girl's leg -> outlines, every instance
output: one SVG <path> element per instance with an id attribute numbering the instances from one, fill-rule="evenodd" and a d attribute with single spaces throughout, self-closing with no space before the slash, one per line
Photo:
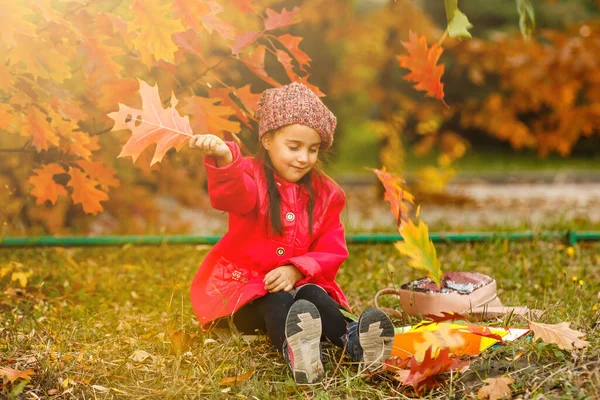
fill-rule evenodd
<path id="1" fill-rule="evenodd" d="M 347 326 L 347 322 L 340 310 L 342 306 L 333 300 L 325 290 L 314 284 L 307 284 L 299 289 L 295 297 L 296 300 L 303 299 L 307 300 L 314 304 L 317 308 L 321 317 L 323 336 L 338 347 L 345 347 L 341 337 L 346 333 Z"/>
<path id="2" fill-rule="evenodd" d="M 255 300 L 239 309 L 233 316 L 233 321 L 237 329 L 243 333 L 252 334 L 258 329 L 268 335 L 274 347 L 281 352 L 285 336 L 285 323 L 288 312 L 294 301 L 293 296 L 289 293 L 281 291 L 282 292 L 270 293 Z"/>

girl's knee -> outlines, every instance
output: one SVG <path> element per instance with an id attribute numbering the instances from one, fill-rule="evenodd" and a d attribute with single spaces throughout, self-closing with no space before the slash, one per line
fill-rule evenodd
<path id="1" fill-rule="evenodd" d="M 326 297 L 330 297 L 325 290 L 319 286 L 315 284 L 306 284 L 299 289 L 296 294 L 295 298 L 296 300 L 301 299 L 309 300 L 325 296 Z"/>
<path id="2" fill-rule="evenodd" d="M 294 301 L 294 296 L 288 292 L 280 291 L 279 292 L 271 293 L 267 294 L 269 301 L 270 302 L 278 304 L 283 304 L 281 305 L 287 304 L 291 305 Z"/>

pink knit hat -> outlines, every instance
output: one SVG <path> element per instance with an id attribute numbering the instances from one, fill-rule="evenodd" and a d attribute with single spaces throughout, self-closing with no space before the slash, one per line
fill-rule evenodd
<path id="1" fill-rule="evenodd" d="M 332 145 L 336 122 L 336 118 L 333 114 L 308 87 L 297 82 L 287 85 L 265 90 L 259 100 L 256 115 L 259 127 L 259 140 L 266 133 L 291 124 L 302 124 L 311 127 L 319 133 L 322 139 L 321 148 L 326 149 Z"/>

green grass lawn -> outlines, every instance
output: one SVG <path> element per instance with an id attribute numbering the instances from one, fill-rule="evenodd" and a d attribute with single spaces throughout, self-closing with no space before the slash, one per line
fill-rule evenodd
<path id="1" fill-rule="evenodd" d="M 291 398 L 327 399 L 332 398 L 372 399 L 415 397 L 412 388 L 399 387 L 390 373 L 369 377 L 360 375 L 357 367 L 335 347 L 324 345 L 326 377 L 323 383 L 309 388 L 295 386 L 283 361 L 263 338 L 251 343 L 236 337 L 226 343 L 201 331 L 192 312 L 188 296 L 189 283 L 209 247 L 181 246 L 146 247 L 125 246 L 118 248 L 60 248 L 0 249 L 0 367 L 35 371 L 28 384 L 22 379 L 1 385 L 0 398 L 23 389 L 19 398 L 133 398 L 137 399 L 196 398 L 276 399 Z M 600 272 L 600 243 L 582 243 L 571 252 L 559 242 L 496 242 L 492 243 L 436 245 L 444 270 L 477 271 L 491 275 L 498 281 L 500 299 L 507 305 L 526 305 L 548 311 L 540 322 L 553 323 L 570 320 L 572 328 L 585 332 L 590 346 L 583 350 L 563 351 L 554 345 L 523 340 L 491 350 L 471 360 L 471 366 L 465 373 L 448 375 L 445 384 L 421 395 L 431 398 L 472 398 L 486 378 L 506 374 L 514 378 L 513 397 L 596 398 L 600 395 L 599 331 L 593 328 L 599 319 L 597 310 Z M 374 294 L 383 287 L 397 285 L 422 275 L 406 266 L 392 246 L 351 246 L 351 256 L 340 272 L 338 281 L 358 313 L 370 306 Z M 223 379 L 253 373 L 249 379 L 237 385 L 220 384 Z M 14 272 L 23 272 L 28 281 L 11 280 Z M 515 319 L 511 326 L 524 327 L 526 321 Z M 416 321 L 395 319 L 397 327 Z M 398 307 L 394 299 L 388 299 L 386 306 Z"/>

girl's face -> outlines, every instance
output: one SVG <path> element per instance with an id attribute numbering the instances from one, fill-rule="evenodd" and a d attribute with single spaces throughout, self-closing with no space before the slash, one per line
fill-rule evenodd
<path id="1" fill-rule="evenodd" d="M 264 135 L 261 142 L 266 150 L 276 171 L 281 177 L 290 182 L 297 182 L 312 169 L 317 161 L 321 140 L 319 133 L 314 129 L 302 124 L 294 124 L 283 127 L 273 134 Z"/>

